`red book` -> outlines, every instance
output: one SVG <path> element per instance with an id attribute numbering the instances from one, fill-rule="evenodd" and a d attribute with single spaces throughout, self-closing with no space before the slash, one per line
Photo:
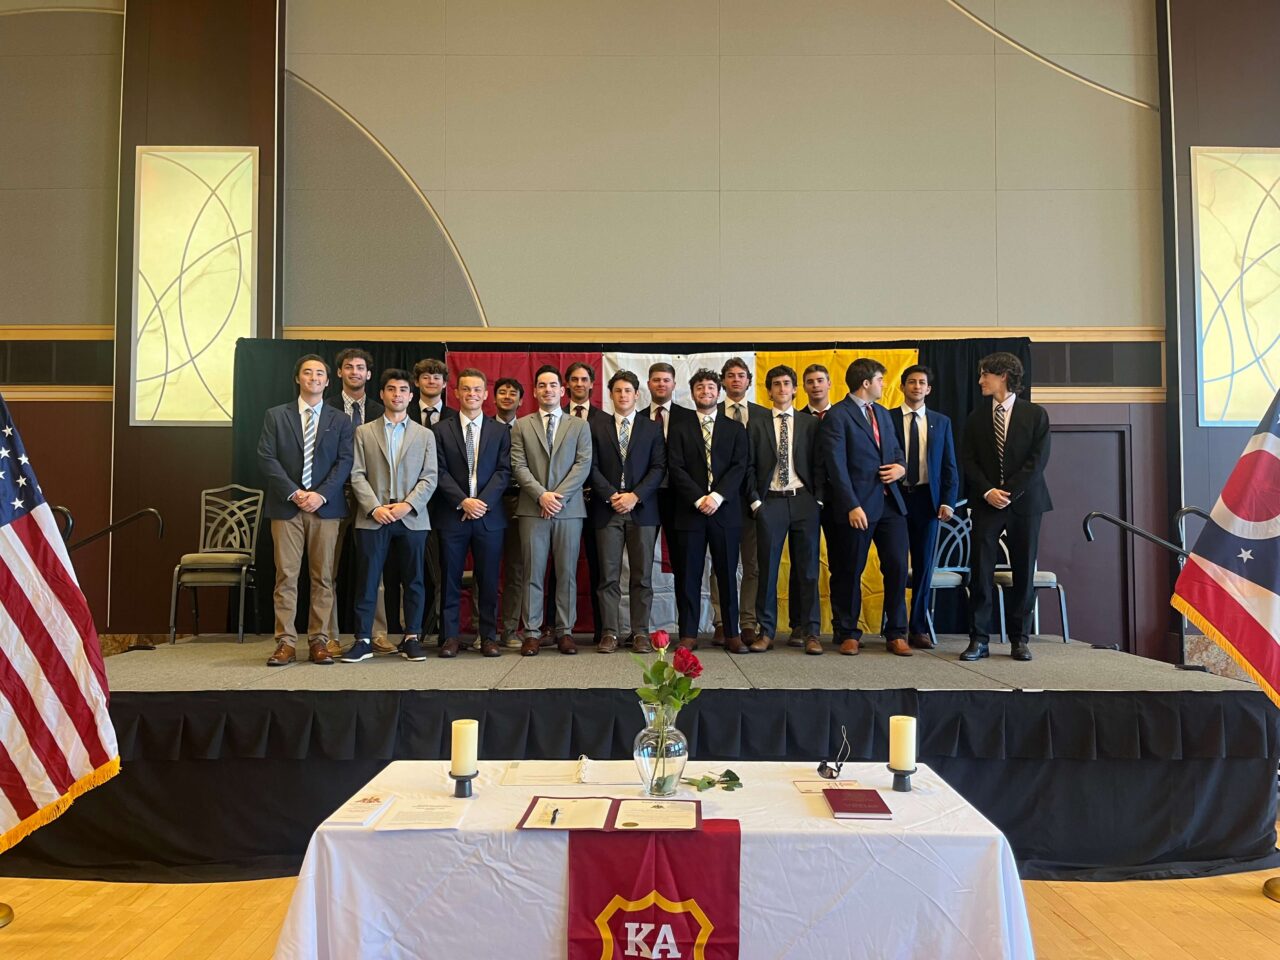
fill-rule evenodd
<path id="1" fill-rule="evenodd" d="M 823 794 L 835 819 L 891 819 L 893 815 L 878 790 L 871 789 L 824 789 Z"/>

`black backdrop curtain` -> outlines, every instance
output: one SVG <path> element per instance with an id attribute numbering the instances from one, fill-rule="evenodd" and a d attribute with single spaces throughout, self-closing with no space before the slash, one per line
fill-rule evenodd
<path id="1" fill-rule="evenodd" d="M 298 394 L 292 373 L 298 357 L 315 352 L 332 364 L 337 352 L 349 346 L 365 349 L 374 357 L 372 390 L 381 370 L 391 367 L 410 369 L 418 360 L 429 358 L 445 359 L 448 348 L 463 351 L 510 351 L 520 344 L 485 342 L 469 343 L 240 339 L 235 353 L 232 478 L 235 483 L 265 490 L 256 452 L 264 413 L 269 407 L 290 401 Z M 965 420 L 978 401 L 977 366 L 980 358 L 995 351 L 1007 351 L 1020 358 L 1026 371 L 1024 397 L 1028 397 L 1032 378 L 1029 337 L 914 341 L 862 341 L 850 339 L 821 342 L 759 341 L 734 345 L 745 352 L 772 349 L 872 349 L 918 348 L 920 362 L 930 366 L 935 377 L 928 405 L 953 419 L 957 442 Z M 253 630 L 269 632 L 273 619 L 271 592 L 275 574 L 269 531 L 265 527 L 259 537 L 256 565 L 256 604 L 245 613 Z M 964 632 L 964 617 L 957 591 L 941 591 L 938 598 L 937 625 L 940 632 Z M 538 344 L 539 350 L 562 351 L 590 349 L 652 352 L 654 343 L 588 343 L 569 341 L 559 344 Z M 341 628 L 349 631 L 352 557 L 344 555 L 337 591 Z M 663 346 L 672 353 L 696 353 L 723 345 L 672 342 Z M 304 628 L 308 603 L 306 578 L 301 578 L 298 603 L 300 626 Z M 342 389 L 334 370 L 329 393 Z M 832 370 L 833 380 L 843 380 L 843 370 Z M 348 538 L 346 554 L 351 553 L 353 538 Z"/>

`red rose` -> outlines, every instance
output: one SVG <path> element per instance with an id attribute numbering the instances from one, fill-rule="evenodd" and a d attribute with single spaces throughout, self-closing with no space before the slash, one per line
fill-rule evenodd
<path id="1" fill-rule="evenodd" d="M 664 649 L 669 646 L 670 638 L 668 632 L 663 630 L 659 630 L 652 633 L 650 639 L 653 647 L 659 650 Z"/>
<path id="2" fill-rule="evenodd" d="M 697 656 L 691 651 L 682 647 L 676 650 L 673 660 L 673 666 L 676 671 L 691 679 L 695 679 L 701 675 L 703 668 Z"/>

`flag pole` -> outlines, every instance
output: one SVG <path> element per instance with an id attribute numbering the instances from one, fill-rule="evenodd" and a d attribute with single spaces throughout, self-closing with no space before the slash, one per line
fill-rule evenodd
<path id="1" fill-rule="evenodd" d="M 14 910 L 7 904 L 0 901 L 0 928 L 3 928 L 12 922 L 14 918 Z"/>

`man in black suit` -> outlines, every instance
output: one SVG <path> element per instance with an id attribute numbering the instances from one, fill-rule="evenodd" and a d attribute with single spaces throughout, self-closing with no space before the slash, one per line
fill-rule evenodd
<path id="1" fill-rule="evenodd" d="M 799 591 L 790 595 L 789 606 L 798 616 L 800 635 L 807 637 L 806 653 L 821 654 L 817 583 L 820 535 L 819 514 L 824 494 L 822 468 L 817 457 L 818 419 L 798 414 L 793 405 L 797 377 L 793 368 L 781 364 L 769 370 L 765 378 L 774 410 L 753 417 L 747 426 L 750 462 L 746 481 L 748 500 L 756 532 L 760 579 L 756 610 L 759 633 L 749 647 L 753 653 L 771 650 L 777 624 L 777 581 L 784 541 L 788 544 L 792 572 L 799 572 Z"/>
<path id="2" fill-rule="evenodd" d="M 741 530 L 740 559 L 742 574 L 740 588 L 737 581 L 737 563 L 734 564 L 734 589 L 739 597 L 739 611 L 742 641 L 748 646 L 754 642 L 758 633 L 756 606 L 760 577 L 757 552 L 756 529 L 752 519 L 745 474 L 741 502 L 744 523 Z M 754 373 L 742 357 L 731 357 L 722 365 L 721 380 L 726 399 L 719 404 L 719 411 L 746 429 L 753 418 L 768 418 L 770 409 L 748 399 Z M 712 645 L 722 645 L 725 639 L 719 602 L 718 578 L 713 568 L 710 580 L 710 589 L 714 631 Z"/>
<path id="3" fill-rule="evenodd" d="M 339 375 L 341 390 L 326 398 L 326 403 L 344 414 L 351 421 L 353 430 L 382 416 L 384 411 L 383 405 L 367 392 L 373 361 L 370 353 L 358 348 L 344 348 L 335 357 L 335 368 Z M 335 597 L 329 635 L 330 651 L 336 655 L 341 649 L 335 649 L 339 636 L 339 609 L 352 610 L 357 591 L 353 576 L 346 575 L 355 568 L 354 538 L 348 536 L 354 514 L 355 500 L 349 482 L 343 487 L 349 510 L 339 528 L 334 561 Z M 386 641 L 386 617 L 383 591 L 379 590 L 377 598 L 373 630 L 374 651 L 381 653 L 394 653 L 396 648 Z"/>
<path id="4" fill-rule="evenodd" d="M 510 432 L 505 426 L 483 416 L 482 407 L 488 395 L 486 375 L 481 371 L 470 367 L 459 374 L 456 386 L 461 415 L 442 419 L 434 426 L 439 473 L 434 518 L 440 541 L 442 589 L 440 658 L 455 658 L 462 646 L 460 635 L 460 606 L 463 574 L 468 550 L 472 556 L 475 585 L 473 609 L 483 656 L 498 657 L 498 576 L 507 519 L 501 502 L 510 478 Z"/>
<path id="5" fill-rule="evenodd" d="M 694 416 L 672 421 L 667 437 L 670 487 L 675 499 L 672 554 L 679 557 L 677 587 L 680 646 L 696 650 L 701 608 L 702 572 L 708 548 L 718 583 L 726 646 L 730 653 L 743 654 L 750 652 L 739 631 L 736 570 L 743 516 L 740 502 L 749 455 L 746 429 L 716 410 L 721 387 L 718 373 L 702 368 L 691 377 L 690 388 L 697 409 Z"/>
<path id="6" fill-rule="evenodd" d="M 412 372 L 418 393 L 408 407 L 408 417 L 428 428 L 432 428 L 442 420 L 457 417 L 458 411 L 445 405 L 444 391 L 448 380 L 448 367 L 443 361 L 433 358 L 417 361 Z M 430 636 L 437 636 L 437 644 L 443 640 L 439 636 L 442 584 L 440 543 L 435 512 L 437 506 L 434 498 L 429 508 L 432 512 L 431 529 L 428 534 L 425 555 L 424 581 L 426 597 L 422 623 L 418 634 L 424 644 Z M 395 609 L 399 604 L 398 590 L 394 590 L 388 596 L 388 605 Z M 405 625 L 411 631 L 411 625 Z"/>
<path id="7" fill-rule="evenodd" d="M 823 419 L 820 435 L 829 497 L 834 503 L 836 516 L 845 520 L 834 525 L 828 551 L 833 614 L 838 615 L 832 637 L 842 655 L 857 655 L 861 634 L 858 624 L 861 608 L 861 579 L 871 542 L 877 547 L 884 584 L 885 639 L 890 652 L 904 657 L 912 654 L 906 640 L 907 616 L 905 602 L 908 544 L 904 502 L 897 482 L 905 474 L 904 455 L 895 435 L 891 415 L 877 402 L 882 395 L 885 367 L 874 359 L 860 358 L 851 363 L 845 375 L 850 395 L 832 407 Z"/>
<path id="8" fill-rule="evenodd" d="M 830 378 L 829 371 L 824 365 L 815 363 L 807 366 L 802 374 L 802 381 L 808 404 L 800 409 L 801 414 L 812 416 L 821 422 L 831 405 L 829 398 Z M 789 623 L 790 635 L 787 641 L 788 646 L 808 648 L 807 642 L 811 637 L 806 636 L 797 603 L 789 603 Z M 789 597 L 800 597 L 803 586 L 797 569 L 793 564 L 789 573 Z M 832 525 L 832 509 L 830 504 L 823 504 L 820 516 L 820 524 L 822 532 L 827 532 Z M 819 620 L 812 639 L 816 639 L 821 625 Z M 828 543 L 832 537 L 827 533 Z M 835 618 L 833 601 L 833 623 Z"/>
<path id="9" fill-rule="evenodd" d="M 931 649 L 936 645 L 930 635 L 928 616 L 929 585 L 932 577 L 939 522 L 951 519 L 959 492 L 959 477 L 951 422 L 948 416 L 926 408 L 925 401 L 932 388 L 932 371 L 926 366 L 917 364 L 906 368 L 900 377 L 905 403 L 893 413 L 894 428 L 899 442 L 906 454 L 906 473 L 901 482 L 903 497 L 906 505 L 911 564 L 912 605 L 910 613 L 908 643 L 912 648 Z"/>
<path id="10" fill-rule="evenodd" d="M 522 642 L 520 627 L 524 576 L 522 548 L 516 516 L 519 488 L 512 476 L 503 499 L 503 510 L 508 522 L 504 534 L 502 569 L 501 612 L 502 647 L 519 650 Z M 517 419 L 525 391 L 523 385 L 515 378 L 506 377 L 496 380 L 494 387 L 495 422 L 510 433 Z"/>
<path id="11" fill-rule="evenodd" d="M 569 365 L 565 373 L 567 393 L 566 413 L 578 419 L 586 420 L 589 428 L 595 423 L 611 423 L 610 415 L 599 407 L 591 405 L 591 395 L 594 387 L 595 371 L 588 363 L 577 361 Z M 602 615 L 598 593 L 600 585 L 600 567 L 595 536 L 588 535 L 583 538 L 582 550 L 586 558 L 589 583 L 589 598 L 592 612 L 593 630 L 593 642 L 598 644 L 602 636 Z M 584 497 L 589 511 L 592 498 L 591 481 L 589 476 L 584 484 Z M 555 574 L 552 568 L 546 588 L 548 592 L 554 594 L 555 588 Z"/>
<path id="12" fill-rule="evenodd" d="M 1043 474 L 1050 454 L 1050 423 L 1045 409 L 1027 400 L 1014 401 L 1022 386 L 1023 366 L 1015 355 L 999 351 L 980 360 L 979 385 L 984 399 L 966 421 L 960 452 L 972 519 L 969 645 L 959 658 L 971 662 L 988 656 L 988 638 L 1000 534 L 1007 531 L 1013 589 L 1006 592 L 1007 626 L 1013 660 L 1031 661 L 1027 629 L 1032 604 L 1039 529 L 1043 513 L 1053 508 Z"/>
<path id="13" fill-rule="evenodd" d="M 664 441 L 668 438 L 670 427 L 673 423 L 685 422 L 698 423 L 694 411 L 673 401 L 675 385 L 675 367 L 669 363 L 660 361 L 650 365 L 648 372 L 647 387 L 651 400 L 650 404 L 640 408 L 640 415 L 657 423 L 662 429 Z M 661 550 L 662 537 L 666 538 L 668 556 L 677 592 L 681 581 L 680 558 L 674 544 L 674 521 L 676 505 L 676 495 L 670 488 L 670 457 L 668 448 L 668 472 L 661 481 L 657 495 L 659 517 L 658 540 L 654 550 Z"/>
<path id="14" fill-rule="evenodd" d="M 648 632 L 652 602 L 652 569 L 659 516 L 656 495 L 666 472 L 665 442 L 656 422 L 637 415 L 635 408 L 639 384 L 637 375 L 622 369 L 610 377 L 609 386 L 614 412 L 590 424 L 593 446 L 591 477 L 592 494 L 588 508 L 601 568 L 598 604 L 604 620 L 598 653 L 616 652 L 620 636 L 621 572 L 624 548 L 629 561 L 629 608 L 632 645 L 637 653 L 653 652 Z"/>

